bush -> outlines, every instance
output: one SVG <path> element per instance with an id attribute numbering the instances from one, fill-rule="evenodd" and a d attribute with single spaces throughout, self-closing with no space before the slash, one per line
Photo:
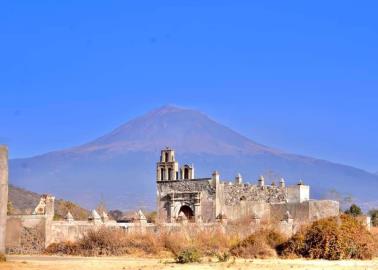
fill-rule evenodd
<path id="1" fill-rule="evenodd" d="M 329 260 L 350 259 L 371 259 L 374 255 L 376 247 L 372 234 L 366 230 L 366 227 L 354 217 L 349 215 L 343 215 L 340 217 L 336 217 L 319 220 L 295 234 L 291 239 L 277 247 L 277 250 L 280 255 L 286 257 L 302 257 L 314 259 L 325 259 Z"/>
<path id="2" fill-rule="evenodd" d="M 228 252 L 225 252 L 221 253 L 216 253 L 216 256 L 219 262 L 225 262 L 229 261 L 230 257 L 231 259 L 231 254 Z"/>
<path id="3" fill-rule="evenodd" d="M 70 242 L 53 243 L 46 248 L 45 252 L 49 254 L 82 255 L 80 256 L 107 256 L 111 255 L 116 256 L 139 253 L 146 254 L 156 254 L 159 252 L 158 239 L 150 234 L 130 233 L 126 233 L 120 229 L 100 228 L 102 229 L 88 231 L 83 237 L 83 238 L 74 243 Z"/>
<path id="4" fill-rule="evenodd" d="M 190 235 L 190 241 L 191 245 L 196 247 L 203 255 L 208 256 L 212 256 L 220 252 L 225 252 L 230 248 L 233 241 L 233 237 L 224 233 L 223 233 L 218 230 L 213 230 L 209 231 L 205 229 L 204 231 L 194 232 Z"/>
<path id="5" fill-rule="evenodd" d="M 362 215 L 362 211 L 360 207 L 355 204 L 352 204 L 349 209 L 345 211 L 345 215 L 346 214 L 356 217 Z"/>
<path id="6" fill-rule="evenodd" d="M 74 255 L 78 254 L 79 248 L 79 247 L 76 243 L 68 242 L 62 242 L 60 243 L 55 243 L 51 244 L 45 249 L 45 253 L 49 254 L 66 255 Z"/>
<path id="7" fill-rule="evenodd" d="M 368 213 L 371 218 L 372 224 L 374 227 L 378 227 L 378 209 L 372 209 L 374 210 L 370 210 L 369 213 Z"/>
<path id="8" fill-rule="evenodd" d="M 175 257 L 175 261 L 180 264 L 189 263 L 201 262 L 201 253 L 195 248 L 187 248 L 189 249 L 185 249 L 182 251 L 176 256 Z"/>
<path id="9" fill-rule="evenodd" d="M 249 236 L 245 239 L 241 241 L 234 246 L 230 250 L 231 254 L 238 257 L 247 258 L 263 258 L 274 257 L 277 255 L 275 250 L 277 246 L 283 243 L 287 239 L 283 235 L 275 231 L 271 230 L 261 230 Z"/>
<path id="10" fill-rule="evenodd" d="M 0 264 L 2 262 L 6 262 L 6 258 L 4 254 L 2 253 L 0 253 Z"/>
<path id="11" fill-rule="evenodd" d="M 205 256 L 212 256 L 217 253 L 227 251 L 231 245 L 231 237 L 216 230 L 204 230 L 204 231 L 192 229 L 187 231 L 166 231 L 163 229 L 158 233 L 127 233 L 120 229 L 100 228 L 101 229 L 88 231 L 81 239 L 75 242 L 65 242 L 52 244 L 44 251 L 49 254 L 59 254 L 89 256 L 107 256 L 109 255 L 118 256 L 131 254 L 136 255 L 162 255 L 167 253 L 176 257 L 183 251 L 193 247 Z"/>

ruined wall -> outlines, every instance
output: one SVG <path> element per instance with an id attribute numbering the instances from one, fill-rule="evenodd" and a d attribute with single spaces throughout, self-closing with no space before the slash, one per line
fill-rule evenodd
<path id="1" fill-rule="evenodd" d="M 238 201 L 240 202 L 236 202 L 232 205 L 226 205 L 223 207 L 223 211 L 226 216 L 229 220 L 234 220 L 239 219 L 245 217 L 251 217 L 256 215 L 258 217 L 262 219 L 269 219 L 270 215 L 270 204 L 265 202 L 251 201 Z"/>
<path id="2" fill-rule="evenodd" d="M 4 146 L 0 146 L 0 253 L 4 253 L 5 251 L 6 234 L 7 216 L 8 193 L 8 151 L 6 147 Z"/>
<path id="3" fill-rule="evenodd" d="M 237 205 L 240 201 L 257 202 L 278 203 L 286 201 L 287 195 L 286 188 L 283 188 L 275 186 L 264 186 L 260 187 L 256 185 L 242 184 L 228 184 L 224 183 L 224 204 L 227 206 Z"/>
<path id="4" fill-rule="evenodd" d="M 256 185 L 242 184 L 233 184 L 222 183 L 223 188 L 222 189 L 223 193 L 219 195 L 223 197 L 222 201 L 223 203 L 221 207 L 223 212 L 229 220 L 236 219 L 248 216 L 250 217 L 255 215 L 264 219 L 269 219 L 270 215 L 270 203 L 285 203 L 287 196 L 286 190 L 284 187 L 270 186 L 263 186 L 261 187 Z"/>
<path id="5" fill-rule="evenodd" d="M 51 236 L 50 241 L 46 243 L 46 247 L 52 243 L 55 243 L 69 241 L 73 242 L 81 239 L 84 235 L 90 231 L 97 230 L 103 227 L 114 229 L 121 229 L 127 233 L 132 233 L 137 232 L 141 233 L 150 232 L 154 232 L 158 228 L 155 224 L 147 223 L 142 223 L 138 221 L 134 223 L 117 223 L 114 221 L 105 222 L 105 223 L 96 224 L 90 221 L 74 221 L 70 222 L 64 221 L 53 221 L 51 229 Z"/>
<path id="6" fill-rule="evenodd" d="M 339 207 L 339 202 L 331 200 L 312 200 L 310 201 L 309 202 L 309 221 L 314 221 L 323 218 L 340 215 L 339 214 L 339 210 L 340 206 Z"/>
<path id="7" fill-rule="evenodd" d="M 46 229 L 46 216 L 30 215 L 19 215 L 17 216 L 8 216 L 7 221 L 6 249 L 6 252 L 10 254 L 36 254 L 41 253 L 45 247 Z"/>
<path id="8" fill-rule="evenodd" d="M 79 239 L 86 233 L 91 230 L 99 229 L 99 228 L 104 225 L 100 224 L 94 224 L 93 222 L 85 221 L 76 221 L 72 222 L 62 221 L 53 221 L 51 225 L 51 231 L 50 238 L 46 245 L 47 246 L 52 243 L 68 241 L 75 241 Z"/>
<path id="9" fill-rule="evenodd" d="M 339 204 L 337 201 L 325 200 L 311 200 L 306 202 L 298 203 L 274 204 L 271 205 L 271 222 L 277 222 L 281 221 L 287 211 L 288 211 L 294 220 L 295 225 L 304 224 L 316 220 L 323 218 L 339 215 Z"/>

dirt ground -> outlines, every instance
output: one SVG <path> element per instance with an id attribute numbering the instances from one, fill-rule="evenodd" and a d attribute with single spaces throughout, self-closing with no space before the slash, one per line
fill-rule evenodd
<path id="1" fill-rule="evenodd" d="M 184 265 L 176 264 L 171 260 L 162 260 L 145 258 L 111 257 L 92 258 L 78 257 L 39 256 L 7 256 L 7 263 L 0 263 L 0 270 L 95 270 L 147 270 L 170 269 L 201 269 L 205 270 L 210 269 L 214 270 L 219 269 L 235 269 L 239 270 L 250 269 L 274 270 L 299 269 L 334 270 L 339 270 L 343 269 L 358 270 L 378 269 L 378 259 L 370 261 L 333 261 L 311 260 L 279 260 L 275 259 L 259 260 L 231 260 L 225 263 L 220 263 L 213 259 L 214 262 L 209 262 L 208 259 L 199 264 L 188 264 Z"/>

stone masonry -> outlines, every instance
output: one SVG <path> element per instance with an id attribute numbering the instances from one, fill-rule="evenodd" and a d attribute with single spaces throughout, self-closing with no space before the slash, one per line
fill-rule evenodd
<path id="1" fill-rule="evenodd" d="M 5 251 L 6 228 L 7 218 L 8 191 L 8 152 L 7 147 L 3 146 L 0 146 L 0 253 L 4 253 Z"/>

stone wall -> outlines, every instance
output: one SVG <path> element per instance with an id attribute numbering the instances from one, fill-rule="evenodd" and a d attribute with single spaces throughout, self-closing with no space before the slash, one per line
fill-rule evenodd
<path id="1" fill-rule="evenodd" d="M 265 202 L 251 201 L 238 201 L 240 202 L 236 202 L 232 205 L 227 205 L 223 206 L 223 212 L 229 220 L 235 220 L 240 219 L 244 217 L 249 217 L 256 216 L 261 219 L 269 219 L 270 217 L 270 204 Z"/>
<path id="2" fill-rule="evenodd" d="M 305 224 L 318 219 L 339 215 L 339 203 L 335 201 L 329 200 L 312 200 L 299 203 L 273 204 L 271 206 L 271 221 L 275 223 L 281 221 L 288 211 L 292 217 L 294 221 L 295 225 Z"/>
<path id="3" fill-rule="evenodd" d="M 70 241 L 75 241 L 79 239 L 86 233 L 91 230 L 95 230 L 106 225 L 100 224 L 95 224 L 89 221 L 75 221 L 71 222 L 63 221 L 53 221 L 52 223 L 49 242 L 46 243 L 46 247 L 47 246 L 52 243 Z M 108 227 L 112 227 L 109 223 Z"/>
<path id="4" fill-rule="evenodd" d="M 10 254 L 37 254 L 42 252 L 45 247 L 46 233 L 46 216 L 30 215 L 19 215 L 17 216 L 8 216 L 7 221 L 6 249 L 6 252 Z"/>
<path id="5" fill-rule="evenodd" d="M 253 202 L 257 202 L 278 203 L 285 202 L 287 198 L 286 188 L 282 187 L 272 186 L 264 186 L 260 187 L 256 185 L 243 184 L 223 183 L 224 187 L 224 204 L 227 206 L 231 206 L 239 204 L 240 201 Z"/>
<path id="6" fill-rule="evenodd" d="M 4 146 L 0 146 L 0 253 L 4 253 L 5 251 L 6 233 L 7 214 L 8 196 L 8 151 L 6 147 Z"/>

